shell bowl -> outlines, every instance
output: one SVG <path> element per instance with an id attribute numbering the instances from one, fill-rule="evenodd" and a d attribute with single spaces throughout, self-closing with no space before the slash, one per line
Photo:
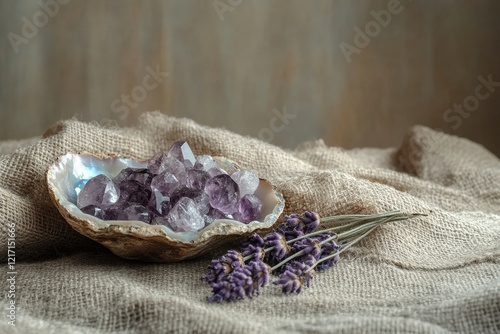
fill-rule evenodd
<path id="1" fill-rule="evenodd" d="M 263 213 L 260 220 L 245 224 L 234 220 L 224 219 L 215 221 L 198 232 L 176 232 L 163 225 L 152 225 L 138 221 L 105 221 L 82 212 L 76 205 L 76 188 L 80 182 L 100 174 L 113 178 L 123 169 L 127 167 L 136 168 L 146 168 L 148 163 L 131 159 L 112 156 L 97 156 L 87 153 L 75 154 L 69 153 L 59 158 L 49 169 L 47 173 L 48 190 L 51 198 L 61 214 L 76 231 L 100 243 L 122 258 L 151 262 L 174 262 L 195 258 L 210 252 L 229 242 L 237 241 L 256 232 L 269 230 L 277 225 L 278 220 L 284 209 L 284 200 L 282 194 L 275 190 L 274 186 L 267 180 L 261 179 L 257 193 L 263 204 Z M 230 166 L 238 168 L 236 164 L 227 159 L 219 157 L 213 157 L 222 168 Z"/>

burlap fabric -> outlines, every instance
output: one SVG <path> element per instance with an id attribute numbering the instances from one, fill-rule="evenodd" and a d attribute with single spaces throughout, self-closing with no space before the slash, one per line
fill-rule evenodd
<path id="1" fill-rule="evenodd" d="M 382 333 L 393 332 L 416 333 L 500 333 L 500 160 L 478 144 L 422 127 L 415 127 L 409 131 L 399 149 L 360 149 L 350 150 L 328 147 L 321 141 L 306 143 L 294 151 L 284 150 L 256 139 L 241 136 L 225 130 L 205 127 L 186 119 L 170 118 L 158 113 L 144 114 L 136 128 L 112 129 L 73 120 L 57 123 L 38 140 L 0 143 L 0 179 L 1 255 L 4 269 L 7 252 L 6 224 L 13 221 L 16 225 L 17 315 L 16 327 L 9 326 L 5 317 L 6 293 L 0 293 L 3 313 L 0 324 L 0 333 L 296 333 Z M 200 280 L 208 263 L 208 258 L 174 264 L 150 264 L 122 260 L 95 243 L 73 231 L 50 202 L 45 181 L 46 170 L 59 156 L 69 152 L 89 151 L 122 155 L 142 159 L 167 148 L 175 140 L 187 140 L 198 154 L 222 155 L 258 172 L 277 186 L 285 195 L 288 213 L 312 210 L 324 215 L 348 213 L 374 213 L 397 209 L 409 212 L 431 212 L 429 216 L 406 222 L 391 223 L 379 229 L 345 256 L 338 266 L 317 276 L 312 287 L 299 295 L 284 296 L 275 285 L 267 287 L 259 297 L 234 303 L 208 304 L 209 288 Z"/>

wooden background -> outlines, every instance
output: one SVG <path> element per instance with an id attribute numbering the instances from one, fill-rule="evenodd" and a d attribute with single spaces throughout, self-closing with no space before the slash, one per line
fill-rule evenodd
<path id="1" fill-rule="evenodd" d="M 142 111 L 158 110 L 171 115 L 189 117 L 204 124 L 227 128 L 239 133 L 263 138 L 286 147 L 294 147 L 302 141 L 321 138 L 331 145 L 347 147 L 384 147 L 398 145 L 410 125 L 422 124 L 478 141 L 500 156 L 500 86 L 467 117 L 459 116 L 461 124 L 443 120 L 445 111 L 475 93 L 479 75 L 500 82 L 500 0 L 400 1 L 401 13 L 391 15 L 391 21 L 372 36 L 369 44 L 352 55 L 350 64 L 339 47 L 342 42 L 354 45 L 355 26 L 362 28 L 374 18 L 370 12 L 386 9 L 393 0 L 362 1 L 248 0 L 221 0 L 215 3 L 224 13 L 218 13 L 213 1 L 179 0 L 166 1 L 154 0 L 61 0 L 57 13 L 43 22 L 39 0 L 0 1 L 0 139 L 13 139 L 39 135 L 55 121 L 77 115 L 80 119 L 131 125 Z M 141 85 L 149 69 L 157 67 L 170 75 L 126 112 L 117 109 L 122 94 L 131 94 L 135 86 Z M 14 48 L 9 36 L 23 36 L 23 25 L 34 20 L 40 25 L 35 34 Z M 284 127 L 273 121 L 275 113 L 283 110 L 296 116 Z M 272 134 L 268 130 L 273 124 L 277 126 Z M 56 0 L 41 0 L 50 4 Z"/>

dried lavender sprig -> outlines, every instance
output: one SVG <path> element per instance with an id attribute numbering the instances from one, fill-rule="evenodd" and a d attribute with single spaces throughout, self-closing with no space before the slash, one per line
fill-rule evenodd
<path id="1" fill-rule="evenodd" d="M 371 228 L 376 227 L 384 223 L 391 221 L 403 220 L 415 217 L 423 214 L 403 214 L 399 211 L 395 211 L 393 212 L 376 215 L 367 216 L 362 220 L 371 219 L 376 216 L 378 220 L 368 223 L 362 225 L 347 231 L 339 234 L 333 237 L 322 242 L 321 245 L 331 240 L 336 239 L 346 238 L 352 235 L 355 235 L 360 232 Z M 307 253 L 303 250 L 302 250 L 286 258 L 282 261 L 276 265 L 272 267 L 271 271 L 274 271 L 283 265 L 292 260 Z M 300 237 L 294 239 L 287 242 L 288 244 L 293 243 L 300 240 L 324 233 L 328 231 L 333 231 L 339 228 L 337 227 L 327 229 L 310 233 Z M 275 249 L 275 247 L 271 247 L 263 250 L 265 254 L 266 253 Z M 359 225 L 359 221 L 358 220 L 357 224 L 353 224 L 350 226 Z M 245 261 L 251 258 L 249 257 L 245 257 Z M 347 215 L 343 217 L 349 217 Z"/>
<path id="2" fill-rule="evenodd" d="M 308 287 L 313 277 L 309 272 L 313 271 L 315 267 L 323 265 L 321 269 L 325 269 L 336 263 L 336 261 L 326 264 L 331 260 L 338 259 L 339 254 L 346 250 L 373 231 L 377 226 L 390 221 L 406 220 L 423 214 L 403 214 L 399 211 L 375 215 L 349 215 L 323 218 L 320 222 L 329 222 L 344 219 L 352 219 L 351 223 L 315 232 L 319 223 L 319 217 L 314 212 L 307 212 L 309 215 L 291 215 L 291 219 L 299 219 L 303 222 L 287 226 L 293 228 L 302 224 L 301 229 L 308 228 L 310 232 L 289 241 L 284 241 L 279 238 L 280 242 L 276 243 L 277 238 L 270 238 L 277 245 L 263 249 L 265 242 L 260 236 L 261 242 L 256 245 L 249 244 L 244 258 L 239 252 L 231 251 L 218 260 L 213 260 L 209 270 L 209 275 L 204 279 L 211 285 L 214 294 L 209 301 L 217 301 L 238 299 L 258 294 L 259 290 L 267 284 L 269 276 L 272 272 L 286 264 L 285 271 L 281 276 L 277 283 L 283 286 L 284 292 L 299 292 L 304 282 Z M 275 250 L 277 246 L 282 247 L 313 236 L 318 236 L 314 239 L 309 239 L 309 245 L 285 259 L 272 268 L 262 261 L 266 253 Z M 345 245 L 333 246 L 329 251 L 321 247 L 332 241 L 335 245 L 334 239 L 345 243 Z M 254 260 L 263 265 L 259 269 L 253 266 Z M 331 231 L 336 231 L 349 229 L 338 234 L 331 234 Z M 290 262 L 300 256 L 306 256 L 310 261 L 304 258 Z M 336 248 L 337 252 L 328 254 Z M 253 275 L 248 271 L 253 268 Z M 318 235 L 326 235 L 324 239 Z"/>
<path id="3" fill-rule="evenodd" d="M 327 261 L 341 254 L 355 244 L 364 238 L 372 232 L 378 227 L 376 226 L 375 226 L 360 236 L 349 242 L 345 245 L 344 246 L 343 244 L 341 249 L 335 253 L 325 257 L 319 260 L 312 266 L 311 266 L 310 270 L 314 269 L 315 267 L 323 262 Z"/>
<path id="4" fill-rule="evenodd" d="M 300 240 L 323 233 L 328 231 L 333 232 L 344 229 L 359 225 L 366 220 L 376 219 L 374 222 L 366 223 L 360 226 L 366 228 L 367 224 L 376 223 L 382 218 L 387 217 L 392 218 L 384 223 L 405 220 L 410 219 L 419 216 L 428 216 L 425 214 L 404 214 L 399 211 L 394 211 L 392 212 L 383 214 L 375 215 L 351 215 L 353 216 L 362 216 L 366 218 L 360 219 L 356 219 L 351 223 L 340 226 L 329 228 L 314 232 L 308 234 L 288 241 L 288 243 L 293 243 Z M 349 217 L 350 215 L 345 215 L 344 217 Z M 321 223 L 325 222 L 322 218 Z M 327 222 L 334 221 L 332 220 Z M 328 219 L 328 217 L 324 219 Z"/>
<path id="5" fill-rule="evenodd" d="M 293 261 L 291 267 L 287 264 L 288 269 L 285 270 L 280 276 L 278 280 L 273 283 L 282 286 L 282 291 L 287 294 L 294 293 L 300 293 L 304 282 L 309 288 L 314 274 L 316 273 L 315 268 L 319 265 L 336 257 L 364 238 L 373 231 L 380 225 L 388 221 L 390 217 L 384 219 L 364 233 L 345 245 L 341 245 L 341 248 L 336 252 L 318 260 L 314 260 L 311 264 L 307 264 L 297 261 Z M 334 239 L 335 235 L 320 243 L 323 244 Z M 273 271 L 278 265 L 270 269 Z"/>
<path id="6" fill-rule="evenodd" d="M 352 235 L 356 235 L 363 231 L 367 229 L 363 226 L 346 232 L 335 235 L 319 243 L 320 247 L 326 243 L 336 239 L 338 240 Z M 307 253 L 304 249 L 290 256 L 271 268 L 271 271 L 274 271 L 282 266 L 288 262 L 300 256 L 306 255 Z M 370 233 L 372 231 L 377 227 L 389 221 L 391 217 L 386 218 L 379 221 L 367 224 L 365 225 L 371 226 L 368 228 Z M 365 236 L 369 234 L 368 231 L 361 236 Z M 343 252 L 346 248 L 344 246 L 342 250 Z M 357 241 L 361 240 L 360 238 L 356 239 Z"/>

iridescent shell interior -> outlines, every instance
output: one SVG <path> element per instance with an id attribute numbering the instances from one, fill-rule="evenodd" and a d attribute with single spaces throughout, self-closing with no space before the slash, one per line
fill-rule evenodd
<path id="1" fill-rule="evenodd" d="M 260 220 L 246 224 L 238 221 L 225 219 L 215 221 L 199 232 L 175 232 L 165 225 L 152 225 L 139 221 L 105 221 L 84 213 L 76 206 L 77 192 L 81 187 L 81 182 L 101 174 L 112 178 L 125 168 L 146 168 L 148 163 L 126 158 L 114 157 L 98 157 L 88 153 L 74 154 L 69 153 L 61 157 L 48 170 L 47 179 L 50 196 L 60 212 L 74 229 L 86 236 L 103 244 L 116 254 L 124 258 L 138 260 L 160 262 L 170 262 L 197 257 L 210 251 L 224 244 L 262 230 L 268 230 L 275 226 L 284 209 L 284 197 L 268 181 L 261 179 L 258 190 L 259 196 L 263 203 L 263 212 Z M 222 168 L 237 167 L 230 161 L 224 158 L 214 157 Z"/>

